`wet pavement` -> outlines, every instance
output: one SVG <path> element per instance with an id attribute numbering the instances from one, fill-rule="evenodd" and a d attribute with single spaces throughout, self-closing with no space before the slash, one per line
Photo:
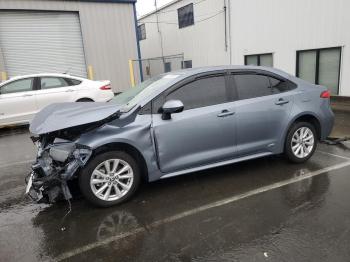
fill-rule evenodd
<path id="1" fill-rule="evenodd" d="M 66 201 L 54 205 L 34 204 L 23 196 L 25 174 L 30 171 L 30 163 L 35 155 L 35 149 L 29 138 L 27 127 L 0 131 L 0 261 L 299 261 L 350 261 L 350 253 L 350 143 L 334 146 L 320 144 L 315 154 L 307 163 L 296 165 L 290 163 L 278 156 L 264 158 L 159 181 L 148 184 L 144 184 L 132 200 L 122 205 L 106 209 L 92 207 L 82 197 L 72 201 L 72 212 L 63 220 L 68 208 Z"/>
<path id="2" fill-rule="evenodd" d="M 333 104 L 332 106 L 335 113 L 335 127 L 332 132 L 331 137 L 338 138 L 340 138 L 346 136 L 350 137 L 349 129 L 350 131 L 350 103 L 345 104 L 341 104 L 339 103 L 337 104 Z"/>

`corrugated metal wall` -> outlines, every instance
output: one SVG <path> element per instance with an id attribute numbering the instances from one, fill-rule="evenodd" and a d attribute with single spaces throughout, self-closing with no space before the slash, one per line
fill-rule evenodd
<path id="1" fill-rule="evenodd" d="M 5 71 L 4 62 L 3 54 L 1 46 L 0 47 L 0 72 L 4 72 Z M 1 78 L 0 76 L 0 80 L 1 82 Z"/>
<path id="2" fill-rule="evenodd" d="M 94 69 L 95 79 L 107 79 L 111 80 L 114 91 L 122 91 L 126 89 L 130 86 L 130 82 L 128 64 L 128 59 L 137 59 L 137 46 L 134 19 L 132 4 L 116 3 L 102 3 L 90 2 L 68 1 L 44 0 L 0 0 L 0 9 L 21 10 L 41 10 L 64 11 L 74 11 L 79 12 L 86 61 L 87 65 L 91 65 Z"/>
<path id="3" fill-rule="evenodd" d="M 23 11 L 0 11 L 0 45 L 2 48 L 7 73 L 9 77 L 37 73 L 47 72 L 60 73 L 69 72 L 70 74 L 82 77 L 87 77 L 87 72 L 82 40 L 82 35 L 78 12 L 65 12 Z"/>

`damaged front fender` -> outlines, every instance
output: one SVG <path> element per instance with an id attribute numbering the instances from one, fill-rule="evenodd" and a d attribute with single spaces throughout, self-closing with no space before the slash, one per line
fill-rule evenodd
<path id="1" fill-rule="evenodd" d="M 66 181 L 72 180 L 79 169 L 80 168 L 86 165 L 92 154 L 92 149 L 89 147 L 75 143 L 70 141 L 57 138 L 51 143 L 45 144 L 45 140 L 43 137 L 41 142 L 36 141 L 38 148 L 37 162 L 32 165 L 32 171 L 26 180 L 27 186 L 26 193 L 34 200 L 38 202 L 47 202 L 51 203 L 55 202 L 60 198 L 71 199 L 72 197 Z"/>

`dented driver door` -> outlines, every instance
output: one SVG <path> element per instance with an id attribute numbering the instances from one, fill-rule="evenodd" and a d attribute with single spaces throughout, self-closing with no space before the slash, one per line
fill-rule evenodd
<path id="1" fill-rule="evenodd" d="M 170 93 L 164 98 L 165 101 L 172 100 L 179 100 L 184 104 L 184 108 L 183 112 L 172 114 L 170 119 L 166 120 L 162 119 L 162 114 L 153 114 L 153 128 L 159 164 L 161 171 L 165 173 L 173 172 L 208 164 L 223 160 L 232 158 L 234 154 L 235 136 L 235 113 L 234 102 L 231 102 L 226 87 L 226 78 L 224 74 L 217 74 L 198 78 L 184 85 Z"/>

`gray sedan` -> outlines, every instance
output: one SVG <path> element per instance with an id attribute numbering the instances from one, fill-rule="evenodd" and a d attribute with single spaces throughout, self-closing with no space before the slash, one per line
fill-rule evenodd
<path id="1" fill-rule="evenodd" d="M 93 204 L 105 207 L 121 203 L 130 198 L 137 189 L 142 179 L 152 181 L 265 156 L 284 153 L 291 162 L 300 163 L 309 159 L 316 149 L 317 141 L 325 139 L 330 133 L 333 125 L 334 117 L 330 107 L 330 94 L 326 87 L 314 85 L 278 70 L 270 68 L 247 66 L 224 66 L 220 67 L 197 68 L 164 74 L 148 80 L 116 97 L 109 103 L 66 103 L 50 105 L 37 114 L 30 127 L 34 141 L 38 147 L 37 160 L 27 178 L 27 193 L 37 201 L 47 201 L 54 202 L 60 198 L 70 199 L 69 181 L 78 179 L 81 192 Z"/>

